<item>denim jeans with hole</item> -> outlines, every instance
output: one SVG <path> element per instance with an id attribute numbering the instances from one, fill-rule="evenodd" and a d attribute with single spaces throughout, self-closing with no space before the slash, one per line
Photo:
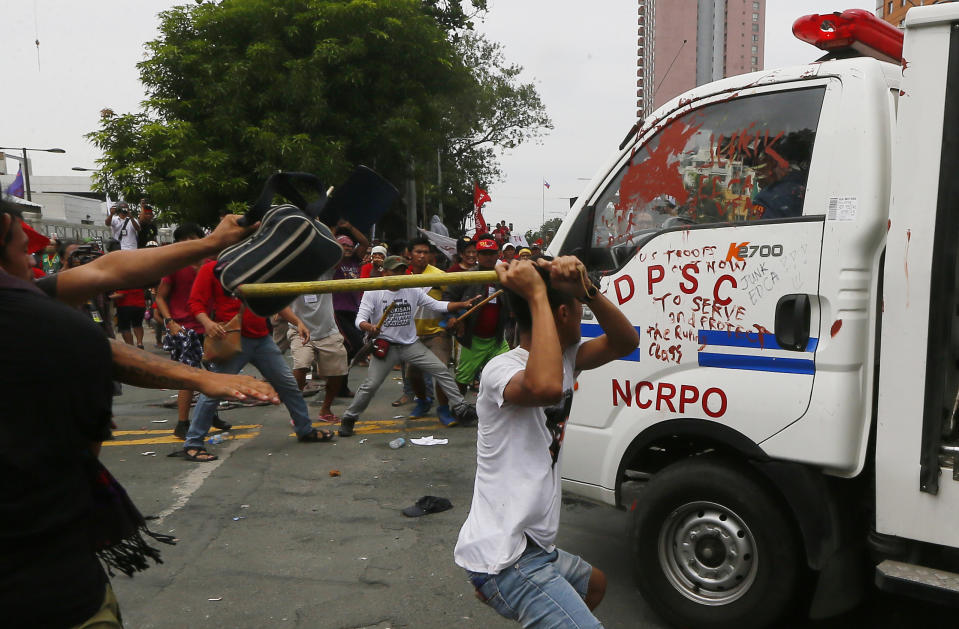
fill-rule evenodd
<path id="1" fill-rule="evenodd" d="M 533 627 L 537 629 L 602 628 L 602 624 L 593 615 L 584 601 L 592 568 L 587 562 L 558 548 L 549 554 L 528 540 L 526 550 L 516 562 L 495 575 L 489 575 L 467 571 L 471 582 L 487 604 L 506 618 L 518 621 L 525 627 Z"/>

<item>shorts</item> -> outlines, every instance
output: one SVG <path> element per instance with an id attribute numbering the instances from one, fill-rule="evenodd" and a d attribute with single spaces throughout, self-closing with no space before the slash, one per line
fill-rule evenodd
<path id="1" fill-rule="evenodd" d="M 474 336 L 471 343 L 471 347 L 461 346 L 458 364 L 456 368 L 456 382 L 470 385 L 485 363 L 496 356 L 509 351 L 509 346 L 505 340 L 499 341 L 495 338 L 483 338 Z"/>
<path id="2" fill-rule="evenodd" d="M 491 575 L 467 571 L 471 582 L 484 602 L 505 618 L 518 621 L 525 626 L 535 620 L 538 626 L 561 627 L 601 628 L 602 624 L 592 614 L 585 602 L 589 581 L 593 570 L 591 565 L 579 557 L 557 548 L 549 553 L 528 540 L 526 550 L 514 564 L 503 569 L 499 574 Z"/>
<path id="3" fill-rule="evenodd" d="M 197 368 L 202 368 L 203 346 L 204 335 L 188 328 L 182 327 L 175 336 L 168 331 L 164 334 L 162 341 L 163 349 L 169 352 L 172 360 Z"/>
<path id="4" fill-rule="evenodd" d="M 129 331 L 131 327 L 136 328 L 142 327 L 145 311 L 145 307 L 133 306 L 119 306 L 116 308 L 117 318 L 117 329 L 120 331 Z"/>
<path id="5" fill-rule="evenodd" d="M 346 375 L 349 370 L 348 359 L 343 337 L 338 331 L 320 339 L 312 339 L 304 344 L 299 334 L 291 328 L 286 336 L 289 340 L 293 361 L 293 369 L 309 369 L 315 360 L 317 364 L 317 375 L 322 377 Z"/>

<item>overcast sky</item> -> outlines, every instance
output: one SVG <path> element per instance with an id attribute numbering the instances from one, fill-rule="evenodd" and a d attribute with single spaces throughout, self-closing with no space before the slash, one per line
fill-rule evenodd
<path id="1" fill-rule="evenodd" d="M 509 220 L 521 231 L 540 225 L 541 212 L 548 218 L 564 215 L 568 202 L 608 160 L 636 118 L 636 0 L 489 0 L 490 11 L 478 29 L 505 46 L 506 58 L 525 67 L 524 79 L 534 81 L 556 128 L 538 143 L 523 146 L 501 157 L 505 180 L 487 185 L 492 199 L 484 211 L 487 221 Z M 0 94 L 0 147 L 65 148 L 66 155 L 31 153 L 34 175 L 70 175 L 72 166 L 93 167 L 98 153 L 82 136 L 97 127 L 100 108 L 109 107 L 119 113 L 137 110 L 143 95 L 135 65 L 144 55 L 144 43 L 157 36 L 157 12 L 182 2 L 159 0 L 9 0 L 4 3 L 3 76 L 6 93 Z M 789 27 L 799 15 L 855 8 L 875 9 L 875 0 L 767 0 L 765 68 L 805 63 L 819 57 L 818 50 L 793 38 Z M 15 172 L 18 164 L 8 159 L 7 168 Z"/>

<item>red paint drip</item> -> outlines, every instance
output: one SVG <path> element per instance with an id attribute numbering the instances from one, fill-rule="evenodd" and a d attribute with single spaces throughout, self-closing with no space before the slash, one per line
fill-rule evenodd
<path id="1" fill-rule="evenodd" d="M 891 219 L 887 219 L 887 233 L 891 228 Z"/>
<path id="2" fill-rule="evenodd" d="M 899 94 L 901 95 L 899 96 L 905 96 L 906 94 L 907 93 L 903 90 L 900 90 Z"/>
<path id="3" fill-rule="evenodd" d="M 902 71 L 904 74 L 909 64 L 908 61 L 904 58 L 903 58 L 901 63 Z"/>
<path id="4" fill-rule="evenodd" d="M 831 332 L 831 337 L 835 337 L 841 329 L 843 323 L 841 319 L 838 319 L 832 324 L 830 334 Z"/>
<path id="5" fill-rule="evenodd" d="M 759 324 L 754 324 L 753 327 L 757 330 L 760 349 L 764 349 L 764 335 L 769 334 L 773 334 L 763 326 Z"/>

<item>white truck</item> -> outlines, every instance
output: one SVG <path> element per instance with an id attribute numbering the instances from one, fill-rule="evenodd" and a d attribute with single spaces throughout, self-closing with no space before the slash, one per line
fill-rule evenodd
<path id="1" fill-rule="evenodd" d="M 901 32 L 862 9 L 798 19 L 793 33 L 828 51 L 823 58 L 806 66 L 753 73 L 705 84 L 673 100 L 639 124 L 574 205 L 548 250 L 553 254 L 576 254 L 601 276 L 601 289 L 633 320 L 642 340 L 634 355 L 580 375 L 565 435 L 562 472 L 565 492 L 629 510 L 636 582 L 646 601 L 676 627 L 773 627 L 782 614 L 801 603 L 813 618 L 835 614 L 856 604 L 871 566 L 879 587 L 920 596 L 950 598 L 959 592 L 959 412 L 959 3 L 911 8 Z M 582 325 L 584 339 L 601 333 L 587 310 Z M 644 483 L 635 500 L 623 497 L 634 483 Z"/>

